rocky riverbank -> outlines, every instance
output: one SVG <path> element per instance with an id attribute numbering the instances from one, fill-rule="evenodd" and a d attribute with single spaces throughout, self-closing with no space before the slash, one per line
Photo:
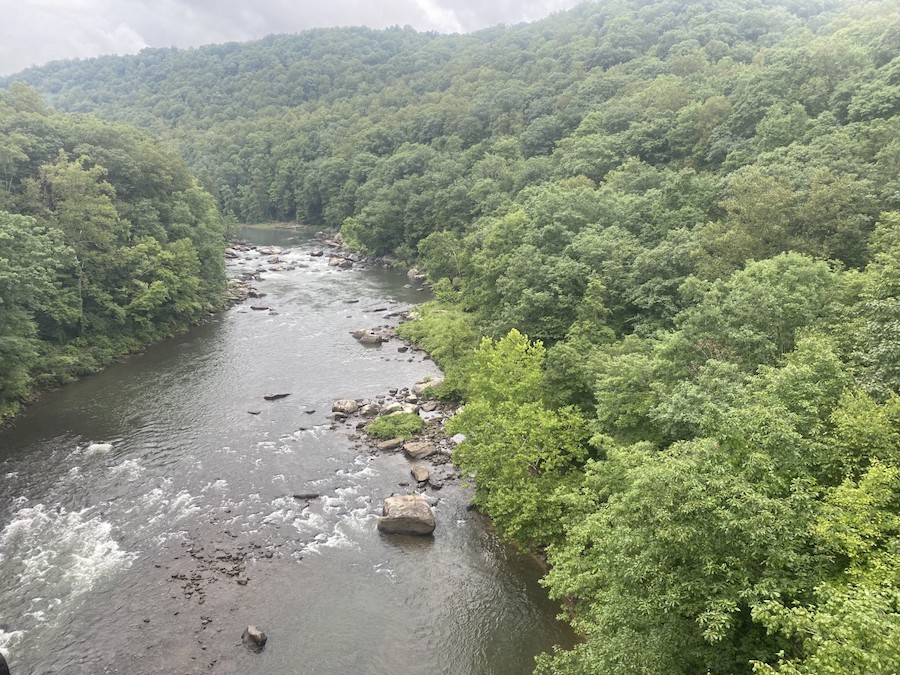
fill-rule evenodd
<path id="1" fill-rule="evenodd" d="M 330 415 L 333 430 L 343 430 L 354 442 L 357 449 L 371 454 L 386 453 L 401 454 L 409 461 L 409 479 L 397 485 L 404 489 L 399 496 L 415 495 L 424 503 L 435 507 L 440 501 L 439 491 L 447 485 L 458 484 L 460 473 L 452 461 L 453 448 L 461 441 L 461 437 L 449 437 L 444 430 L 445 423 L 458 411 L 455 404 L 429 398 L 428 393 L 443 381 L 439 378 L 418 382 L 411 387 L 394 388 L 372 399 L 351 399 L 334 401 Z M 412 435 L 381 438 L 367 432 L 377 419 L 396 415 L 418 415 L 423 421 L 422 430 Z M 420 534 L 425 526 L 422 521 L 428 514 L 416 519 L 405 529 L 394 525 L 388 530 L 383 527 L 384 519 L 391 517 L 386 503 L 384 516 L 378 527 L 384 531 Z M 434 529 L 433 522 L 427 534 Z"/>

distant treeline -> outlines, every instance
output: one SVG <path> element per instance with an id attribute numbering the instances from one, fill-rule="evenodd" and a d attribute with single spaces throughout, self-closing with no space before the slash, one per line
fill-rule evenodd
<path id="1" fill-rule="evenodd" d="M 371 252 L 393 254 L 425 268 L 438 297 L 402 330 L 429 349 L 448 375 L 441 394 L 467 401 L 450 430 L 467 434 L 455 459 L 477 478 L 476 500 L 504 536 L 524 548 L 544 552 L 552 567 L 544 582 L 586 640 L 575 648 L 539 658 L 540 673 L 900 673 L 900 24 L 898 3 L 761 0 L 683 2 L 616 0 L 586 5 L 533 24 L 457 36 L 357 29 L 320 30 L 244 44 L 52 64 L 20 74 L 57 106 L 134 123 L 175 144 L 230 218 L 287 219 L 341 227 L 346 238 Z"/>

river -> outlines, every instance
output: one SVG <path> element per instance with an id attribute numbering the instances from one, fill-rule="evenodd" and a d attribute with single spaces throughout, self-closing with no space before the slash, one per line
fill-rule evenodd
<path id="1" fill-rule="evenodd" d="M 537 582 L 540 571 L 534 561 L 502 545 L 477 513 L 467 509 L 471 489 L 454 482 L 429 493 L 437 498 L 434 538 L 382 536 L 374 528 L 384 497 L 409 490 L 409 462 L 397 453 L 371 454 L 343 427 L 332 429 L 327 415 L 335 398 L 371 398 L 438 372 L 421 352 L 399 353 L 396 339 L 376 348 L 357 344 L 349 331 L 390 323 L 383 315 L 415 305 L 423 296 L 402 274 L 384 270 L 335 270 L 293 232 L 250 228 L 244 233 L 255 242 L 293 247 L 285 258 L 306 267 L 267 274 L 256 284 L 272 311 L 252 311 L 246 302 L 216 316 L 210 322 L 45 396 L 0 434 L 0 645 L 14 675 L 54 673 L 261 673 L 386 673 L 513 674 L 531 672 L 534 655 L 574 639 Z M 258 625 L 270 639 L 258 655 L 242 646 L 241 633 L 247 624 Z M 323 494 L 307 503 L 292 496 L 303 489 Z M 269 402 L 264 393 L 290 392 L 290 397 Z"/>

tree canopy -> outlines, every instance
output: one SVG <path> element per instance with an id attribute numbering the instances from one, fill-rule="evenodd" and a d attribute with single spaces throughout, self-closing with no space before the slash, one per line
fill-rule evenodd
<path id="1" fill-rule="evenodd" d="M 222 301 L 224 279 L 222 222 L 212 197 L 198 186 L 177 155 L 154 142 L 147 134 L 122 124 L 111 125 L 86 116 L 54 113 L 46 109 L 33 91 L 15 84 L 0 94 L 0 162 L 3 172 L 0 201 L 0 419 L 13 413 L 36 388 L 55 385 L 96 369 L 118 355 L 189 326 Z"/>

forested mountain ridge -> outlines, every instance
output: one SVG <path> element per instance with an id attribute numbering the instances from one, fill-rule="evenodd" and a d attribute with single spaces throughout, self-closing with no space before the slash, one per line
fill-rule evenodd
<path id="1" fill-rule="evenodd" d="M 123 124 L 113 125 L 85 116 L 49 112 L 35 91 L 17 84 L 0 93 L 0 360 L 0 420 L 15 413 L 21 404 L 35 389 L 53 386 L 97 369 L 115 357 L 191 325 L 224 300 L 223 225 L 212 197 L 199 187 L 177 155 L 162 148 L 145 133 Z"/>
<path id="2" fill-rule="evenodd" d="M 620 2 L 586 5 L 534 24 L 489 30 L 466 36 L 423 35 L 410 30 L 324 29 L 248 43 L 179 50 L 146 50 L 139 55 L 57 63 L 11 76 L 40 89 L 54 106 L 133 123 L 176 141 L 190 167 L 217 197 L 224 211 L 242 220 L 291 219 L 337 227 L 349 216 L 364 221 L 363 243 L 373 248 L 413 251 L 419 239 L 434 230 L 459 227 L 486 212 L 476 193 L 492 180 L 491 189 L 510 195 L 540 180 L 584 175 L 595 181 L 632 156 L 658 167 L 720 169 L 752 164 L 760 154 L 784 147 L 802 131 L 818 136 L 828 130 L 808 126 L 826 112 L 834 116 L 836 126 L 886 116 L 892 107 L 890 77 L 896 39 L 889 20 L 895 3 L 872 3 L 843 12 L 839 3 L 707 2 Z M 402 208 L 415 195 L 432 208 Z M 767 116 L 758 140 L 756 127 Z"/>
<path id="3" fill-rule="evenodd" d="M 341 227 L 346 238 L 375 253 L 391 252 L 425 268 L 439 298 L 402 329 L 429 349 L 447 373 L 443 394 L 467 401 L 451 428 L 467 435 L 455 459 L 477 478 L 476 500 L 503 535 L 525 548 L 544 550 L 553 568 L 544 582 L 555 597 L 564 598 L 585 644 L 538 660 L 539 673 L 886 673 L 900 671 L 900 8 L 896 2 L 618 2 L 585 5 L 532 24 L 462 36 L 420 35 L 408 30 L 334 29 L 235 45 L 58 64 L 20 74 L 58 106 L 134 122 L 175 143 L 229 216 L 245 219 L 288 218 Z"/>

